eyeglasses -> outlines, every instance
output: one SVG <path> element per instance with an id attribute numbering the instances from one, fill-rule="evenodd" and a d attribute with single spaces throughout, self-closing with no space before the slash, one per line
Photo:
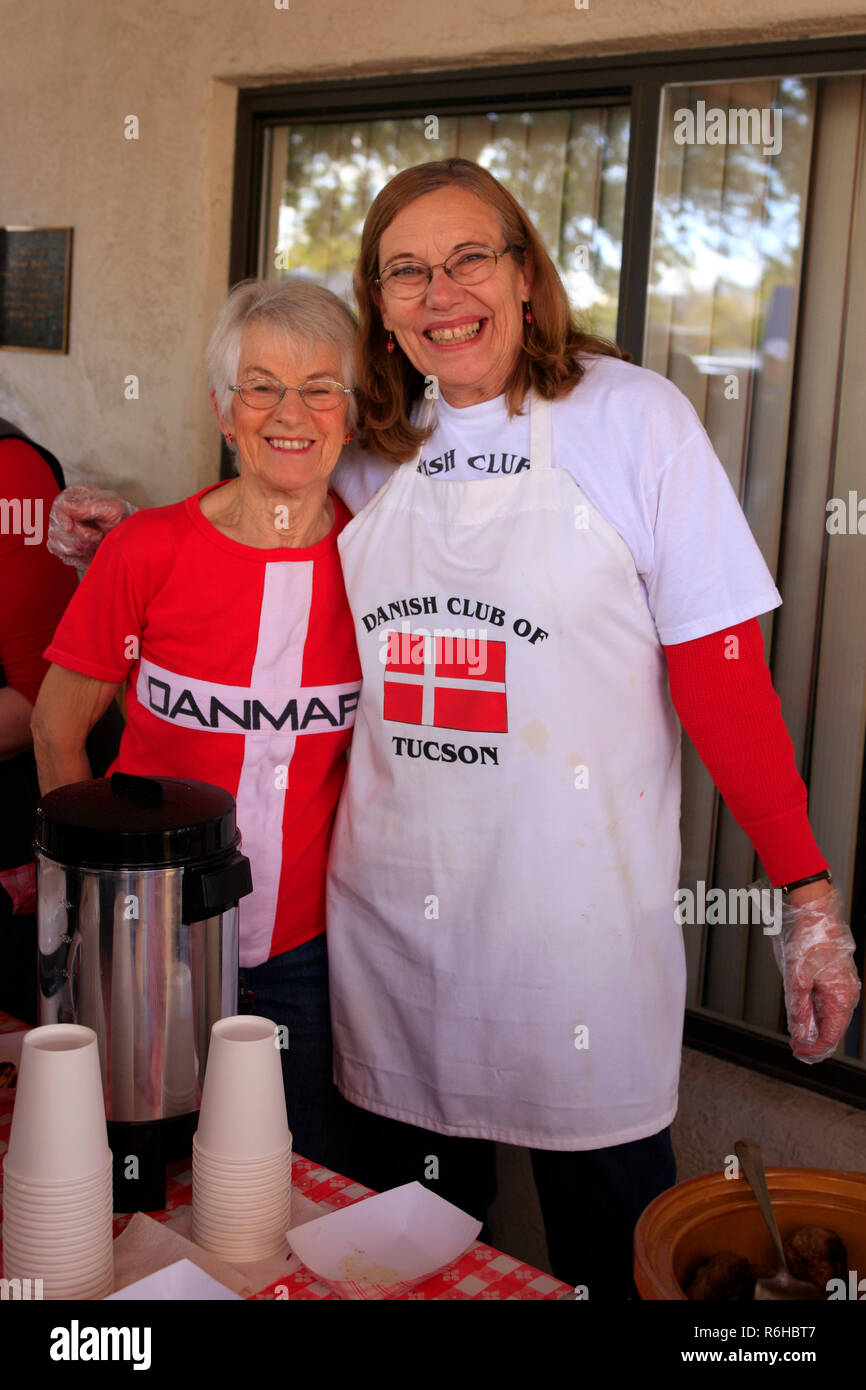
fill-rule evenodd
<path id="1" fill-rule="evenodd" d="M 517 243 L 507 245 L 499 254 L 487 246 L 477 245 L 462 248 L 452 253 L 444 262 L 431 266 L 425 263 L 408 260 L 399 261 L 386 267 L 380 276 L 373 278 L 373 283 L 397 297 L 407 299 L 418 297 L 425 292 L 432 281 L 434 271 L 441 267 L 450 278 L 460 284 L 478 284 L 488 279 L 493 273 L 500 259 L 516 248 Z"/>
<path id="2" fill-rule="evenodd" d="M 249 408 L 264 410 L 271 409 L 282 401 L 287 391 L 296 390 L 307 408 L 318 411 L 334 410 L 342 404 L 346 395 L 354 393 L 355 387 L 344 387 L 341 382 L 328 379 L 317 379 L 300 387 L 287 385 L 268 379 L 254 378 L 230 387 Z"/>

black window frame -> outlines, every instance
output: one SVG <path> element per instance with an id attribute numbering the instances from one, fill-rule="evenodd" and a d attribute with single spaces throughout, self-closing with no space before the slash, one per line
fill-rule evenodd
<path id="1" fill-rule="evenodd" d="M 258 272 L 257 231 L 262 210 L 265 139 L 269 124 L 289 120 L 294 124 L 475 114 L 479 112 L 629 104 L 630 118 L 617 340 L 637 364 L 642 362 L 659 134 L 660 96 L 665 85 L 866 72 L 866 32 L 815 39 L 670 50 L 493 67 L 423 70 L 413 74 L 381 74 L 360 78 L 340 78 L 240 89 L 238 95 L 229 276 L 229 286 Z M 686 1009 L 684 1042 L 687 1046 L 866 1110 L 866 1066 L 832 1059 L 813 1069 L 794 1059 L 788 1043 L 751 1026 L 701 1010 Z M 866 872 L 859 873 L 850 916 L 866 906 Z M 222 476 L 230 476 L 229 457 L 224 449 Z M 431 140 L 431 159 L 436 157 L 436 142 Z"/>

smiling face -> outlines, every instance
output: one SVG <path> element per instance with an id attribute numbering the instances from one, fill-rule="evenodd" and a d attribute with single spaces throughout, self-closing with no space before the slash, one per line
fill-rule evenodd
<path id="1" fill-rule="evenodd" d="M 331 474 L 342 447 L 346 431 L 347 403 L 326 412 L 307 408 L 297 391 L 289 390 L 278 405 L 266 411 L 247 406 L 235 392 L 232 421 L 220 423 L 236 436 L 241 476 L 269 494 L 276 492 L 297 493 L 312 484 L 319 484 Z M 274 380 L 286 385 L 302 386 L 316 379 L 342 380 L 339 349 L 330 343 L 294 344 L 267 326 L 254 323 L 243 333 L 237 380 L 240 385 L 252 378 Z"/>
<path id="2" fill-rule="evenodd" d="M 521 268 L 510 254 L 500 259 L 490 277 L 478 285 L 461 285 L 452 280 L 440 266 L 425 293 L 414 299 L 399 299 L 385 288 L 379 299 L 384 327 L 392 332 L 404 352 L 421 375 L 437 377 L 441 394 L 449 404 L 462 408 L 501 395 L 523 343 L 523 302 L 531 299 L 531 267 Z M 501 253 L 505 242 L 497 214 L 475 195 L 456 185 L 423 195 L 402 208 L 382 234 L 379 247 L 379 274 L 395 260 L 410 259 L 437 266 L 464 243 L 488 246 Z"/>

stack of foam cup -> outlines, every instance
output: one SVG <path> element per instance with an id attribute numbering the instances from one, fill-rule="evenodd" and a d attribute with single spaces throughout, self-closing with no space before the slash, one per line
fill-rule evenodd
<path id="1" fill-rule="evenodd" d="M 224 1018 L 213 1025 L 203 1088 L 198 1128 L 193 1140 L 192 1231 L 195 1243 L 229 1260 L 244 1262 L 267 1257 L 281 1249 L 290 1218 L 291 1182 L 291 1137 L 287 1120 L 277 1025 L 268 1019 L 247 1015 Z"/>
<path id="2" fill-rule="evenodd" d="M 102 1083 L 95 1031 L 79 1025 L 53 1024 L 28 1031 L 22 1045 L 17 1091 L 4 1173 L 3 1246 L 4 1278 L 41 1280 L 44 1299 L 100 1299 L 113 1290 L 112 1155 L 108 1145 Z"/>

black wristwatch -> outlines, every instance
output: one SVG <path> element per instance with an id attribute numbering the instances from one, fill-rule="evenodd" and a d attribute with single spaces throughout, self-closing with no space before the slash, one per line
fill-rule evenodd
<path id="1" fill-rule="evenodd" d="M 787 895 L 792 891 L 796 889 L 824 879 L 828 882 L 832 884 L 832 873 L 828 870 L 824 870 L 813 875 L 781 886 L 781 891 Z"/>

